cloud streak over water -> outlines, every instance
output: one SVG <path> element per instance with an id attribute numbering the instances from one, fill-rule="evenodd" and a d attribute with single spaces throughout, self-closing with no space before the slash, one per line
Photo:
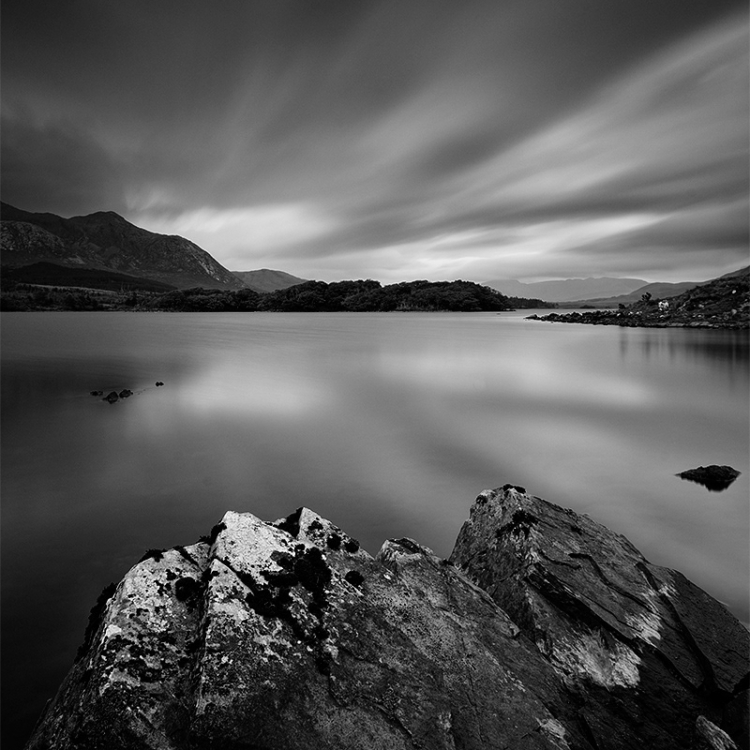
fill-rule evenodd
<path id="1" fill-rule="evenodd" d="M 302 2 L 292 1 L 211 4 L 199 2 L 49 4 L 8 0 L 3 9 L 3 199 L 22 208 L 71 214 L 113 209 L 149 230 L 187 235 L 233 271 L 272 266 L 309 278 L 511 278 L 533 279 L 582 275 L 622 275 L 669 280 L 709 278 L 748 262 L 748 40 L 746 7 L 735 2 L 500 2 Z"/>

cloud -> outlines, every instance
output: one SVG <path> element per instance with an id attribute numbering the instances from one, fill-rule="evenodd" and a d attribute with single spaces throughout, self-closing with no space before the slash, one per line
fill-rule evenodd
<path id="1" fill-rule="evenodd" d="M 3 201 L 27 210 L 49 210 L 50 206 L 67 215 L 98 210 L 124 211 L 125 205 L 124 195 L 117 174 L 121 166 L 89 134 L 63 122 L 38 125 L 14 115 L 4 113 L 2 120 L 1 160 L 3 173 L 2 187 Z"/>
<path id="2" fill-rule="evenodd" d="M 25 208 L 70 214 L 113 208 L 147 229 L 185 234 L 233 269 L 280 265 L 298 275 L 330 279 L 366 275 L 393 281 L 416 275 L 537 278 L 585 265 L 590 273 L 612 273 L 639 265 L 682 276 L 687 246 L 705 249 L 704 267 L 720 251 L 722 263 L 740 262 L 743 241 L 741 200 L 747 198 L 747 11 L 732 0 L 613 0 L 607 3 L 499 3 L 494 0 L 386 2 L 230 3 L 218 15 L 208 3 L 90 3 L 46 5 L 36 0 L 4 3 L 4 114 L 3 196 Z"/>
<path id="3" fill-rule="evenodd" d="M 241 266 L 247 256 L 251 255 L 256 261 L 263 259 L 272 260 L 279 249 L 295 247 L 332 232 L 332 222 L 330 218 L 318 212 L 314 206 L 300 203 L 290 204 L 264 205 L 247 208 L 227 209 L 203 208 L 185 212 L 172 217 L 157 214 L 150 218 L 148 214 L 141 215 L 141 222 L 149 227 L 151 231 L 188 237 L 201 247 L 214 246 L 221 247 L 221 254 L 226 264 L 233 270 L 244 270 Z"/>

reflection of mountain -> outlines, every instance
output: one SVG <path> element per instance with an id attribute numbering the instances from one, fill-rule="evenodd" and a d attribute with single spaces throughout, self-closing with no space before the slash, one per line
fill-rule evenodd
<path id="1" fill-rule="evenodd" d="M 2 215 L 2 263 L 6 266 L 18 267 L 43 262 L 71 267 L 111 271 L 149 279 L 180 288 L 197 287 L 227 289 L 242 289 L 243 283 L 220 264 L 208 253 L 190 241 L 178 236 L 156 234 L 137 227 L 114 212 L 100 212 L 89 215 L 65 219 L 50 213 L 30 213 L 3 203 L 1 207 Z"/>

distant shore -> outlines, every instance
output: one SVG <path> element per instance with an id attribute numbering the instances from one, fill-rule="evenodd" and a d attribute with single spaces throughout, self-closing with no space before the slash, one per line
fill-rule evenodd
<path id="1" fill-rule="evenodd" d="M 624 327 L 670 328 L 700 328 L 740 330 L 750 328 L 747 315 L 743 317 L 735 315 L 713 315 L 706 317 L 700 314 L 693 316 L 670 316 L 657 313 L 652 313 L 637 311 L 623 311 L 598 310 L 592 311 L 565 313 L 552 313 L 540 316 L 535 314 L 526 319 L 550 322 L 591 324 L 595 325 L 614 325 Z"/>

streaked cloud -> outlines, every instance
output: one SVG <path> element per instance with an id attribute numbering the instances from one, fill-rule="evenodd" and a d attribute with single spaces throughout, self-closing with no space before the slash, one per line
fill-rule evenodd
<path id="1" fill-rule="evenodd" d="M 272 4 L 228 2 L 219 13 L 208 2 L 57 5 L 42 16 L 39 0 L 4 3 L 3 94 L 3 198 L 24 208 L 71 214 L 110 209 L 151 230 L 186 235 L 234 271 L 273 266 L 305 277 L 329 279 L 370 276 L 386 282 L 414 278 L 523 278 L 608 274 L 670 280 L 706 278 L 748 261 L 748 10 L 734 0 L 586 3 L 414 0 L 304 5 L 284 0 Z"/>

